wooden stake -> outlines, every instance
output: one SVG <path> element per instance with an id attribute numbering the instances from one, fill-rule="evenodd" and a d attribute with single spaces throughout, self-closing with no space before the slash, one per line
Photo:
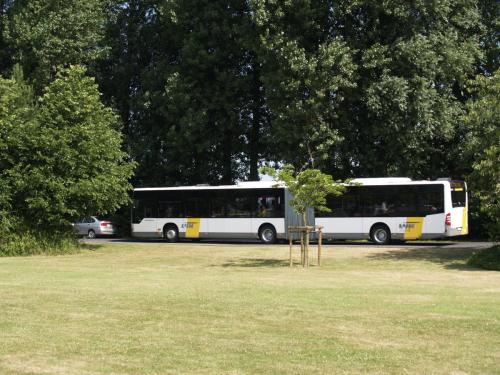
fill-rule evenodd
<path id="1" fill-rule="evenodd" d="M 322 241 L 322 229 L 320 226 L 319 230 L 318 247 L 318 266 L 321 266 L 321 259 Z"/>
<path id="2" fill-rule="evenodd" d="M 302 232 L 300 230 L 299 235 L 300 233 L 301 245 L 301 264 L 304 268 L 305 264 L 305 257 L 304 240 L 304 236 Z"/>
<path id="3" fill-rule="evenodd" d="M 305 235 L 305 263 L 306 267 L 309 267 L 309 231 L 307 227 L 306 226 Z"/>
<path id="4" fill-rule="evenodd" d="M 292 239 L 293 237 L 289 229 L 289 245 L 290 257 L 289 262 L 290 260 L 290 266 L 291 268 L 293 263 L 292 260 Z"/>

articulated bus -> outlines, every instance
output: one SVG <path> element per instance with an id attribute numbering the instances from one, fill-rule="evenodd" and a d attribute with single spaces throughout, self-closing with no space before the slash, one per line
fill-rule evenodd
<path id="1" fill-rule="evenodd" d="M 288 238 L 288 226 L 300 225 L 300 219 L 289 203 L 292 196 L 284 186 L 272 181 L 246 182 L 225 186 L 195 186 L 133 189 L 132 236 L 147 238 L 162 238 L 172 242 L 185 239 L 259 239 L 265 244 Z M 413 181 L 408 178 L 372 178 L 352 180 L 343 195 L 326 198 L 330 213 L 315 212 L 311 209 L 307 212 L 309 224 L 323 226 L 324 238 L 333 240 L 368 239 L 377 244 L 386 244 L 393 240 L 433 239 L 468 234 L 467 189 L 465 182 L 448 180 L 424 181 Z"/>

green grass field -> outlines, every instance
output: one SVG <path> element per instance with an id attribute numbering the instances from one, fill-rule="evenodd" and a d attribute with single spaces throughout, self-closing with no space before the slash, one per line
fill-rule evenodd
<path id="1" fill-rule="evenodd" d="M 472 250 L 430 248 L 414 249 L 327 246 L 324 250 L 324 267 L 287 267 L 288 246 L 180 244 L 108 244 L 76 255 L 50 257 L 0 258 L 0 374 L 341 374 L 345 373 L 406 374 L 500 374 L 500 272 L 477 270 L 464 265 Z"/>

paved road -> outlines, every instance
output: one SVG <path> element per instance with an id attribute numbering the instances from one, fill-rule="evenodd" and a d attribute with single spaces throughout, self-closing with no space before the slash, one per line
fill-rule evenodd
<path id="1" fill-rule="evenodd" d="M 384 246 L 403 248 L 424 248 L 428 247 L 451 248 L 474 248 L 478 249 L 491 247 L 495 243 L 489 242 L 455 241 L 410 241 L 403 243 L 396 243 Z M 222 246 L 235 246 L 239 245 L 252 246 L 263 246 L 259 241 L 255 240 L 235 241 L 221 240 L 217 241 L 201 240 L 195 242 L 187 240 L 176 243 L 180 246 L 190 245 L 205 246 L 211 246 L 215 245 Z M 95 239 L 83 239 L 87 243 L 129 243 L 150 244 L 155 245 L 168 242 L 161 240 L 143 240 L 119 238 L 99 238 Z M 381 246 L 365 241 L 331 241 L 324 244 L 325 246 L 348 247 L 360 247 L 375 248 Z M 272 246 L 278 246 L 281 244 L 277 244 Z"/>

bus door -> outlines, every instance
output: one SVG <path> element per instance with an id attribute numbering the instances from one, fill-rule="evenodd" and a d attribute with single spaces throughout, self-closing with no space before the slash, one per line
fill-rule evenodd
<path id="1" fill-rule="evenodd" d="M 184 232 L 184 237 L 190 239 L 195 239 L 208 237 L 209 231 L 209 221 L 208 217 L 209 206 L 206 193 L 202 192 L 197 193 L 201 196 L 191 197 L 187 197 L 185 200 L 185 221 L 181 227 L 181 232 Z"/>
<path id="2" fill-rule="evenodd" d="M 331 211 L 324 213 L 316 212 L 316 224 L 322 226 L 326 238 L 341 239 L 357 239 L 361 238 L 363 231 L 363 218 L 362 205 L 359 193 L 360 189 L 357 187 L 349 187 L 347 191 L 342 195 L 338 196 L 329 196 L 327 199 L 327 205 Z"/>
<path id="3" fill-rule="evenodd" d="M 157 221 L 156 217 L 157 215 L 156 202 L 152 201 L 145 200 L 139 199 L 134 199 L 133 207 L 132 220 L 132 235 L 136 237 L 162 237 L 162 232 L 157 230 Z"/>
<path id="4" fill-rule="evenodd" d="M 248 237 L 251 232 L 252 224 L 252 219 L 253 197 L 249 196 L 247 192 L 227 189 L 213 192 L 211 197 L 210 218 L 208 224 L 209 237 L 216 238 L 243 238 Z"/>

